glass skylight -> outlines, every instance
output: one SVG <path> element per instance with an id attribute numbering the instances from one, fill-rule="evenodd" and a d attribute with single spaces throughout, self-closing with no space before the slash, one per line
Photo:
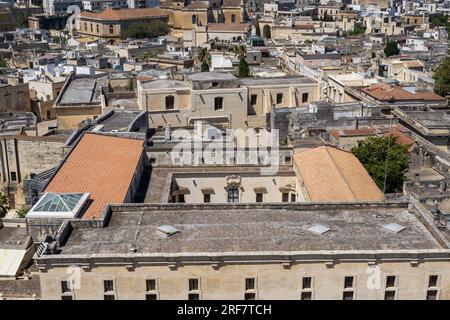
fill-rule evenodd
<path id="1" fill-rule="evenodd" d="M 34 208 L 33 207 L 33 211 L 38 212 L 71 212 L 84 195 L 83 193 L 65 194 L 60 194 L 46 193 L 39 203 L 39 205 Z"/>
<path id="2" fill-rule="evenodd" d="M 73 218 L 77 217 L 80 213 L 86 201 L 89 197 L 89 193 L 45 193 L 41 198 L 34 206 L 27 215 L 27 218 L 56 217 L 59 218 Z"/>

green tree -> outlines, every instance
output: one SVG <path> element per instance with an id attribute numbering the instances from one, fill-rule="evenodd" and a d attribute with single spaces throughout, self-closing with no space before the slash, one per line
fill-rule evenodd
<path id="1" fill-rule="evenodd" d="M 388 42 L 384 50 L 384 52 L 387 57 L 392 56 L 398 55 L 400 52 L 397 42 L 393 41 L 388 41 Z"/>
<path id="2" fill-rule="evenodd" d="M 28 15 L 25 13 L 20 13 L 20 14 L 16 16 L 15 26 L 18 28 L 28 28 Z"/>
<path id="3" fill-rule="evenodd" d="M 444 97 L 450 94 L 450 57 L 447 56 L 435 70 L 434 75 L 433 73 L 433 78 L 435 81 L 434 92 L 439 95 L 444 96 Z"/>
<path id="4" fill-rule="evenodd" d="M 9 209 L 8 202 L 8 200 L 6 196 L 2 193 L 0 193 L 0 218 L 4 217 L 7 213 Z"/>
<path id="5" fill-rule="evenodd" d="M 200 63 L 207 62 L 208 62 L 209 58 L 209 53 L 207 48 L 199 48 L 198 52 L 197 53 L 197 58 Z"/>
<path id="6" fill-rule="evenodd" d="M 141 59 L 147 62 L 149 60 L 152 58 L 156 58 L 157 56 L 157 54 L 153 52 L 149 51 L 146 52 L 145 52 L 141 55 Z"/>
<path id="7" fill-rule="evenodd" d="M 127 27 L 123 35 L 123 38 L 132 38 L 139 39 L 148 38 L 152 38 L 168 34 L 168 27 L 167 22 L 157 20 L 155 21 L 146 23 L 134 24 Z"/>
<path id="8" fill-rule="evenodd" d="M 201 72 L 209 72 L 209 66 L 207 61 L 206 60 L 202 62 L 201 67 Z"/>
<path id="9" fill-rule="evenodd" d="M 25 217 L 30 210 L 30 208 L 28 207 L 24 207 L 18 210 L 16 210 L 16 215 L 20 218 L 25 218 Z"/>
<path id="10" fill-rule="evenodd" d="M 366 29 L 366 27 L 359 24 L 355 24 L 354 28 L 350 31 L 349 30 L 348 35 L 353 36 L 355 36 L 360 35 L 365 33 Z"/>
<path id="11" fill-rule="evenodd" d="M 248 64 L 245 59 L 245 58 L 242 57 L 240 60 L 238 67 L 238 77 L 249 77 L 250 73 L 250 70 Z"/>
<path id="12" fill-rule="evenodd" d="M 4 58 L 0 58 L 0 68 L 6 68 L 8 67 L 8 63 L 7 62 Z"/>
<path id="13" fill-rule="evenodd" d="M 239 45 L 233 48 L 233 52 L 237 58 L 238 57 L 240 59 L 245 58 L 246 54 L 246 47 L 243 45 Z"/>
<path id="14" fill-rule="evenodd" d="M 323 19 L 321 19 L 325 22 L 333 22 L 334 20 L 332 16 L 330 16 L 325 12 L 324 16 L 323 14 Z"/>
<path id="15" fill-rule="evenodd" d="M 386 193 L 390 193 L 401 192 L 403 188 L 403 183 L 406 179 L 405 174 L 405 170 L 407 169 L 408 157 L 408 145 L 402 145 L 397 143 L 397 137 L 392 136 L 388 137 L 370 137 L 365 140 L 357 147 L 352 150 L 353 153 L 359 160 L 380 189 Z"/>

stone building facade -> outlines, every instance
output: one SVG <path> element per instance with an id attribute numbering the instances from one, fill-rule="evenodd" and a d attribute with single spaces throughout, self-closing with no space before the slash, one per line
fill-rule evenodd
<path id="1" fill-rule="evenodd" d="M 105 214 L 109 222 L 101 234 L 90 230 L 86 223 L 71 221 L 61 227 L 52 246 L 61 253 L 41 255 L 37 260 L 41 283 L 41 295 L 43 299 L 92 299 L 96 300 L 127 299 L 235 299 L 350 300 L 354 299 L 397 300 L 450 299 L 450 284 L 448 239 L 426 220 L 415 216 L 419 214 L 412 204 L 393 200 L 377 203 L 234 205 L 129 205 L 111 206 Z M 67 289 L 66 283 L 69 279 L 68 267 L 77 272 L 77 283 L 74 289 Z M 167 237 L 159 226 L 163 221 L 175 227 Z M 397 232 L 389 230 L 389 222 L 404 228 Z M 125 234 L 121 239 L 107 236 L 110 232 Z M 315 229 L 317 223 L 325 229 Z M 181 209 L 183 220 L 179 219 Z"/>

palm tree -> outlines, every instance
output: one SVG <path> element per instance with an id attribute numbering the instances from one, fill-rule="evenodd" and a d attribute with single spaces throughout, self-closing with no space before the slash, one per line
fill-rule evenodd
<path id="1" fill-rule="evenodd" d="M 5 217 L 9 209 L 8 202 L 8 200 L 6 196 L 2 193 L 0 193 L 0 218 Z"/>
<path id="2" fill-rule="evenodd" d="M 197 53 L 197 58 L 199 63 L 201 64 L 205 62 L 205 61 L 208 62 L 210 58 L 210 55 L 207 48 L 199 48 L 198 52 Z"/>
<path id="3" fill-rule="evenodd" d="M 30 211 L 30 208 L 26 207 L 24 207 L 18 210 L 16 210 L 16 215 L 20 218 L 25 218 L 26 214 Z"/>

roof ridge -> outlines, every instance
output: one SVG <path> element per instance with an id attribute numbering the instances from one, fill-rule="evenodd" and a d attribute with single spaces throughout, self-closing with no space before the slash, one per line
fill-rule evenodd
<path id="1" fill-rule="evenodd" d="M 355 201 L 356 200 L 358 199 L 352 189 L 348 181 L 342 173 L 339 167 L 336 163 L 334 158 L 329 151 L 329 148 L 331 147 L 324 146 L 327 154 L 331 159 L 333 164 L 337 170 L 344 181 L 348 189 L 352 195 Z"/>

